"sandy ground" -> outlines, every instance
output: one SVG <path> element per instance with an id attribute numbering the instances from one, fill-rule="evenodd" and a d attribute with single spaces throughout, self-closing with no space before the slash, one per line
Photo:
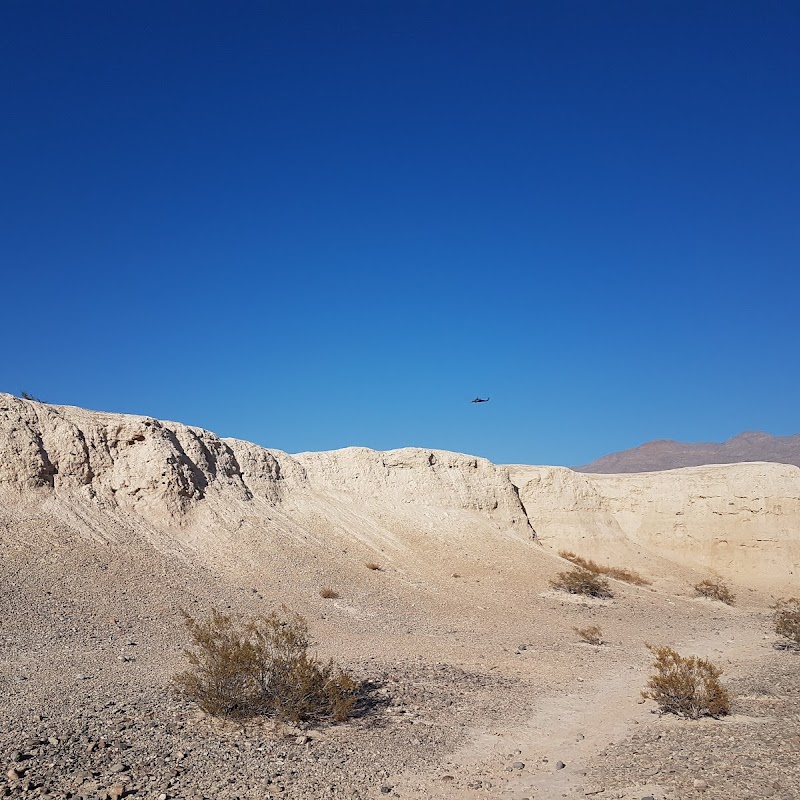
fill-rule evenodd
<path id="1" fill-rule="evenodd" d="M 2 554 L 2 757 L 8 796 L 35 796 L 96 798 L 121 787 L 132 797 L 216 798 L 331 797 L 645 798 L 797 797 L 800 784 L 796 755 L 800 738 L 798 655 L 774 650 L 767 598 L 750 593 L 734 608 L 682 593 L 615 584 L 611 601 L 584 601 L 549 589 L 548 578 L 564 565 L 535 550 L 524 568 L 511 573 L 489 569 L 469 583 L 458 577 L 433 600 L 387 569 L 375 575 L 373 595 L 350 598 L 343 583 L 339 599 L 271 591 L 268 575 L 255 587 L 213 574 L 204 566 L 168 558 L 148 549 L 76 544 L 40 550 L 4 543 Z M 281 603 L 304 611 L 323 655 L 331 654 L 370 686 L 370 707 L 349 723 L 314 731 L 214 724 L 170 691 L 170 677 L 184 665 L 181 649 L 188 643 L 177 612 L 180 606 L 200 615 L 212 606 L 248 615 Z M 640 696 L 650 670 L 645 642 L 671 645 L 683 653 L 707 656 L 723 667 L 734 698 L 734 714 L 725 720 L 692 722 L 658 716 Z M 599 648 L 579 642 L 572 627 L 600 624 L 608 642 Z M 518 598 L 513 611 L 506 605 L 509 596 Z M 414 608 L 398 616 L 401 605 Z"/>

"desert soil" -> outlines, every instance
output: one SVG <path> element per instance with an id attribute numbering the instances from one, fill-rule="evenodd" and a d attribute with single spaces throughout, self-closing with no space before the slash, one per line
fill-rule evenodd
<path id="1" fill-rule="evenodd" d="M 472 456 L 411 449 L 382 453 L 361 449 L 291 456 L 174 423 L 51 406 L 0 396 L 0 797 L 195 800 L 434 798 L 681 800 L 800 798 L 800 654 L 775 649 L 770 606 L 780 594 L 800 595 L 800 468 L 770 463 L 701 468 L 640 476 L 586 476 L 559 467 L 500 467 Z M 355 716 L 345 724 L 295 728 L 266 721 L 227 724 L 206 717 L 173 690 L 172 677 L 186 667 L 187 634 L 180 610 L 201 618 L 213 608 L 247 617 L 277 609 L 283 604 L 307 617 L 319 656 L 334 658 L 365 686 Z M 733 714 L 721 720 L 689 721 L 661 715 L 640 696 L 652 671 L 647 642 L 709 658 L 725 669 L 723 681 L 733 696 Z M 641 572 L 652 584 L 638 587 L 612 580 L 613 599 L 584 599 L 553 590 L 550 579 L 571 566 L 558 555 L 560 549 Z M 694 583 L 721 574 L 738 596 L 733 608 L 695 595 Z M 582 643 L 573 628 L 601 625 L 605 644 Z M 338 591 L 338 599 L 319 596 L 326 585 Z"/>
<path id="2" fill-rule="evenodd" d="M 0 742 L 4 771 L 1 796 L 51 798 L 156 797 L 198 799 L 371 797 L 556 798 L 797 798 L 800 787 L 800 675 L 798 655 L 774 649 L 768 610 L 756 596 L 734 609 L 686 594 L 672 596 L 615 583 L 613 601 L 585 601 L 553 591 L 534 573 L 539 590 L 526 613 L 504 613 L 490 601 L 495 588 L 491 579 L 460 594 L 460 608 L 422 608 L 419 615 L 438 614 L 420 636 L 406 621 L 398 628 L 378 593 L 370 626 L 359 625 L 348 601 L 282 597 L 305 610 L 324 655 L 332 654 L 368 687 L 358 716 L 345 724 L 306 730 L 265 723 L 223 724 L 206 718 L 171 690 L 170 676 L 184 666 L 182 650 L 188 643 L 176 609 L 183 606 L 199 616 L 213 606 L 248 616 L 276 606 L 266 587 L 235 586 L 204 569 L 134 548 L 109 554 L 107 546 L 84 547 L 59 552 L 4 548 L 2 563 L 2 727 Z M 644 643 L 651 640 L 711 658 L 723 667 L 734 701 L 734 714 L 723 720 L 690 721 L 660 716 L 639 697 L 651 668 Z M 591 623 L 601 625 L 608 641 L 599 647 L 581 643 L 571 628 Z M 391 571 L 378 577 L 391 585 Z"/>

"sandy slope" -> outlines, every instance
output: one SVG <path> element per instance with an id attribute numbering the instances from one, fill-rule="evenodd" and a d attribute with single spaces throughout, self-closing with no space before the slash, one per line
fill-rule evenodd
<path id="1" fill-rule="evenodd" d="M 609 798 L 652 785 L 653 797 L 731 796 L 729 791 L 769 792 L 766 776 L 734 777 L 715 773 L 707 790 L 694 787 L 695 773 L 665 767 L 657 739 L 643 741 L 625 763 L 627 785 L 615 784 L 605 765 L 621 770 L 608 740 L 623 748 L 633 734 L 662 725 L 637 699 L 649 669 L 645 642 L 670 643 L 722 659 L 742 688 L 742 715 L 729 723 L 748 754 L 758 752 L 748 682 L 761 669 L 779 674 L 789 656 L 771 650 L 768 604 L 772 596 L 797 590 L 800 468 L 755 464 L 629 476 L 588 476 L 550 467 L 505 467 L 460 454 L 409 449 L 383 453 L 359 449 L 291 456 L 174 423 L 37 404 L 0 394 L 0 560 L 2 637 L 0 683 L 7 726 L 0 739 L 0 754 L 12 767 L 14 752 L 28 753 L 20 763 L 42 781 L 28 796 L 97 796 L 122 775 L 132 796 L 235 798 L 344 796 L 580 797 L 600 780 Z M 215 731 L 168 692 L 169 676 L 183 664 L 179 607 L 200 613 L 212 606 L 255 614 L 284 602 L 307 616 L 322 649 L 377 686 L 374 712 L 298 745 L 255 728 L 232 734 Z M 556 553 L 565 547 L 590 557 L 635 567 L 654 581 L 648 588 L 615 583 L 613 601 L 584 603 L 551 590 L 548 579 L 565 566 Z M 796 677 L 775 682 L 773 722 L 760 723 L 757 741 L 779 744 L 797 734 L 797 718 L 784 709 L 797 685 Z M 728 577 L 740 597 L 735 609 L 695 598 L 690 585 L 713 570 Z M 600 623 L 610 644 L 599 649 L 577 643 L 572 627 Z M 793 797 L 787 787 L 798 775 L 778 758 L 770 768 L 775 796 Z M 339 599 L 322 600 L 322 586 L 338 589 Z M 115 745 L 86 752 L 102 736 Z"/>

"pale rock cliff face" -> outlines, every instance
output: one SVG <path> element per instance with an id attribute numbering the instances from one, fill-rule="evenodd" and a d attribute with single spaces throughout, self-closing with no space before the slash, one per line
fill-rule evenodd
<path id="1" fill-rule="evenodd" d="M 682 565 L 712 572 L 764 588 L 777 587 L 800 590 L 800 468 L 783 464 L 750 463 L 687 468 L 662 472 L 616 475 L 585 475 L 563 468 L 513 466 L 510 470 L 531 521 L 544 544 L 581 553 L 616 554 L 624 543 L 634 559 L 636 553 L 651 552 Z"/>
<path id="2" fill-rule="evenodd" d="M 358 447 L 330 453 L 305 453 L 296 457 L 234 439 L 222 439 L 202 429 L 145 417 L 91 412 L 83 409 L 42 404 L 2 394 L 0 398 L 0 486 L 25 492 L 51 492 L 64 507 L 76 501 L 89 502 L 92 508 L 123 515 L 129 524 L 138 517 L 195 549 L 220 543 L 228 534 L 246 528 L 262 542 L 273 534 L 322 537 L 329 528 L 368 541 L 373 530 L 378 539 L 391 537 L 392 528 L 432 530 L 450 514 L 464 513 L 467 524 L 493 519 L 493 528 L 519 529 L 519 537 L 530 539 L 530 529 L 516 490 L 504 470 L 483 459 L 444 452 L 407 449 L 384 454 Z"/>
<path id="3" fill-rule="evenodd" d="M 530 548 L 534 535 L 546 550 L 570 549 L 590 557 L 605 557 L 635 568 L 653 556 L 757 586 L 785 590 L 800 587 L 800 468 L 773 464 L 729 465 L 630 475 L 588 475 L 557 467 L 497 466 L 484 459 L 454 453 L 408 448 L 383 453 L 363 448 L 290 455 L 173 422 L 42 404 L 0 393 L 0 511 L 21 530 L 28 530 L 20 520 L 46 519 L 106 541 L 142 536 L 163 549 L 177 549 L 257 564 L 280 554 L 284 565 L 299 560 L 298 547 L 322 559 L 354 542 L 365 551 L 404 559 L 408 569 L 425 569 L 444 553 L 474 552 L 476 558 L 507 550 L 506 558 L 535 558 Z M 30 522 L 31 532 L 44 527 Z M 10 522 L 4 535 L 14 535 Z"/>
<path id="4" fill-rule="evenodd" d="M 527 520 L 517 492 L 506 471 L 485 459 L 444 451 L 409 448 L 380 452 L 364 448 L 348 448 L 338 451 L 299 454 L 294 457 L 304 468 L 314 486 L 346 494 L 362 503 L 377 502 L 401 509 L 405 506 L 426 506 L 477 511 L 511 524 L 527 527 Z"/>

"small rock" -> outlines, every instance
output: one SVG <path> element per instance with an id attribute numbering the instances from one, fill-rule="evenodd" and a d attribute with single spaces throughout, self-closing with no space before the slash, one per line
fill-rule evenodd
<path id="1" fill-rule="evenodd" d="M 122 784 L 115 784 L 109 789 L 108 793 L 110 800 L 120 800 L 125 792 L 125 786 Z"/>
<path id="2" fill-rule="evenodd" d="M 118 774 L 127 771 L 128 767 L 121 762 L 115 762 L 109 769 L 110 774 Z"/>
<path id="3" fill-rule="evenodd" d="M 565 766 L 566 766 L 564 762 L 559 760 L 556 764 L 555 766 L 556 770 L 560 770 L 565 768 Z"/>
<path id="4" fill-rule="evenodd" d="M 381 787 L 381 793 L 384 794 L 390 794 L 392 790 L 391 786 L 384 785 L 382 786 Z"/>
<path id="5" fill-rule="evenodd" d="M 511 764 L 512 769 L 519 770 L 521 770 L 525 768 L 525 763 L 520 761 L 516 761 Z"/>
<path id="6" fill-rule="evenodd" d="M 693 788 L 701 790 L 707 789 L 708 785 L 706 781 L 702 779 L 693 779 Z"/>
<path id="7" fill-rule="evenodd" d="M 10 781 L 15 781 L 20 780 L 22 776 L 20 772 L 13 768 L 9 768 L 6 773 L 7 776 Z"/>

